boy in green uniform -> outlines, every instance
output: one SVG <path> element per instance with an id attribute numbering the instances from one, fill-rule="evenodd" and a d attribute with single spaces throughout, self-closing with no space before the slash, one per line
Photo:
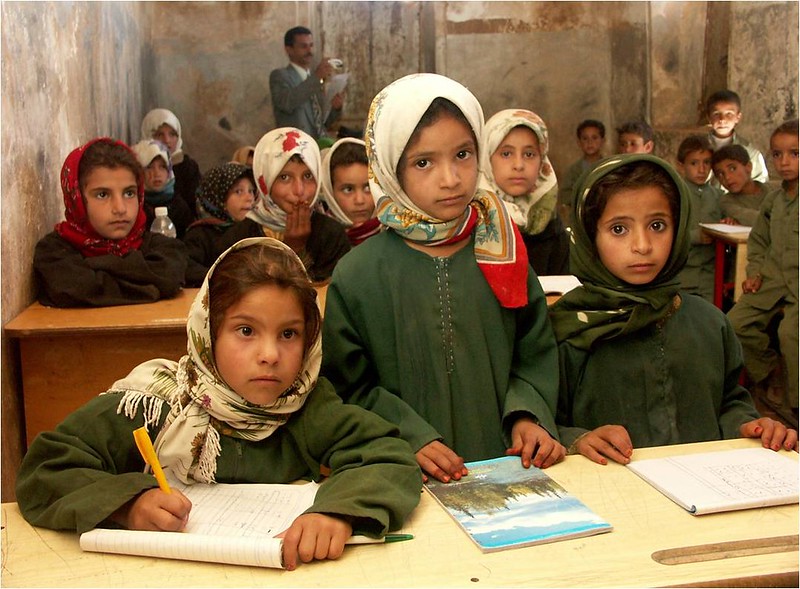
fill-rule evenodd
<path id="1" fill-rule="evenodd" d="M 604 157 L 603 151 L 605 146 L 605 126 L 600 120 L 586 119 L 579 124 L 576 131 L 578 145 L 583 155 L 571 165 L 559 181 L 559 212 L 564 223 L 569 227 L 569 220 L 572 207 L 572 194 L 574 186 L 581 175 L 591 168 Z"/>
<path id="2" fill-rule="evenodd" d="M 752 165 L 747 151 L 742 145 L 732 144 L 717 150 L 712 157 L 712 167 L 714 175 L 720 184 L 727 192 L 720 196 L 720 206 L 724 223 L 745 225 L 750 227 L 754 225 L 758 216 L 760 207 L 767 193 L 766 185 L 755 180 L 751 177 Z"/>
<path id="3" fill-rule="evenodd" d="M 757 394 L 791 424 L 797 426 L 798 406 L 798 128 L 798 119 L 782 123 L 773 133 L 770 140 L 772 158 L 778 173 L 783 179 L 781 187 L 766 196 L 748 241 L 748 256 L 747 277 L 743 284 L 743 295 L 728 315 L 743 346 L 745 366 Z M 770 344 L 768 327 L 782 312 L 783 316 L 777 329 L 780 351 L 775 350 Z"/>
<path id="4" fill-rule="evenodd" d="M 688 259 L 684 268 L 678 276 L 682 290 L 700 296 L 713 303 L 715 260 L 715 248 L 710 237 L 700 228 L 699 223 L 718 223 L 722 217 L 719 207 L 720 190 L 710 185 L 707 179 L 711 168 L 712 148 L 707 139 L 699 135 L 692 135 L 683 140 L 679 147 L 677 157 L 677 168 L 688 185 L 691 204 L 689 223 L 690 248 Z"/>
<path id="5" fill-rule="evenodd" d="M 629 121 L 616 129 L 618 134 L 618 153 L 623 154 L 648 153 L 652 153 L 654 148 L 653 128 L 647 122 L 643 121 Z"/>

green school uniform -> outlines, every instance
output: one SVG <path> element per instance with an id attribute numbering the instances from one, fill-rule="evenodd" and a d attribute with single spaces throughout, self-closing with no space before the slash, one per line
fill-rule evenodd
<path id="1" fill-rule="evenodd" d="M 372 410 L 397 426 L 414 451 L 439 439 L 468 461 L 501 456 L 509 446 L 511 425 L 522 414 L 532 415 L 555 437 L 554 415 L 557 395 L 557 352 L 541 287 L 532 271 L 528 276 L 528 305 L 517 310 L 502 307 L 477 265 L 472 241 L 449 258 L 436 258 L 411 248 L 392 230 L 370 238 L 339 261 L 327 292 L 323 339 L 323 375 L 330 379 L 339 394 L 347 401 Z"/>
<path id="2" fill-rule="evenodd" d="M 685 180 L 688 187 L 691 201 L 690 228 L 689 234 L 691 246 L 686 264 L 679 275 L 681 289 L 688 293 L 696 294 L 713 303 L 715 260 L 715 245 L 700 243 L 703 236 L 699 223 L 718 223 L 722 217 L 719 205 L 720 191 L 709 183 L 698 185 Z"/>
<path id="3" fill-rule="evenodd" d="M 730 217 L 736 220 L 739 224 L 751 227 L 755 225 L 761 205 L 767 193 L 767 187 L 760 182 L 756 182 L 759 192 L 756 194 L 741 194 L 725 193 L 721 195 L 719 200 L 721 212 L 723 217 Z"/>

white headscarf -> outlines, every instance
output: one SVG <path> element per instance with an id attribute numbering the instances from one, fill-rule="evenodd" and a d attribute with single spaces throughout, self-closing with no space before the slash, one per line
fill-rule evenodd
<path id="1" fill-rule="evenodd" d="M 140 164 L 145 168 L 157 157 L 161 157 L 164 161 L 167 167 L 168 173 L 168 181 L 175 179 L 170 156 L 167 146 L 158 140 L 152 139 L 148 140 L 143 140 L 132 146 L 131 148 L 135 153 Z"/>
<path id="2" fill-rule="evenodd" d="M 268 228 L 279 233 L 284 231 L 286 226 L 286 214 L 270 196 L 272 184 L 292 156 L 299 155 L 317 181 L 317 189 L 313 198 L 309 205 L 313 207 L 317 200 L 320 190 L 319 174 L 320 166 L 320 153 L 316 141 L 308 134 L 296 128 L 282 127 L 271 131 L 264 135 L 256 145 L 253 162 L 254 176 L 259 195 L 254 207 L 247 215 L 247 217 Z"/>
<path id="3" fill-rule="evenodd" d="M 345 144 L 350 143 L 362 146 L 365 146 L 365 142 L 356 138 L 347 137 L 338 140 L 328 149 L 323 150 L 321 182 L 321 191 L 320 198 L 327 204 L 328 210 L 326 212 L 340 223 L 346 227 L 351 227 L 354 223 L 343 210 L 336 199 L 334 192 L 332 173 L 330 167 L 333 154 L 338 148 Z"/>
<path id="4" fill-rule="evenodd" d="M 219 263 L 232 251 L 251 246 L 271 247 L 280 250 L 304 270 L 301 261 L 291 249 L 280 241 L 265 237 L 243 239 L 224 252 L 210 269 L 191 306 L 187 320 L 188 352 L 179 362 L 163 359 L 154 359 L 138 366 L 126 377 L 114 383 L 108 392 L 124 393 L 117 410 L 133 420 L 141 404 L 146 428 L 151 428 L 158 422 L 164 402 L 170 406 L 170 411 L 155 441 L 155 449 L 164 470 L 170 470 L 183 482 L 214 482 L 220 446 L 220 430 L 224 429 L 226 435 L 253 441 L 265 439 L 302 407 L 317 381 L 321 362 L 321 335 L 311 344 L 293 385 L 270 405 L 256 405 L 248 402 L 226 384 L 217 370 L 213 352 L 209 313 L 209 281 Z"/>
<path id="5" fill-rule="evenodd" d="M 493 191 L 501 197 L 515 223 L 521 227 L 524 233 L 533 234 L 541 233 L 550 220 L 556 207 L 558 190 L 556 175 L 548 157 L 549 143 L 547 127 L 542 119 L 534 112 L 522 109 L 506 109 L 495 114 L 486 122 L 481 149 L 481 185 L 487 189 Z M 526 196 L 514 197 L 504 192 L 496 182 L 491 163 L 491 157 L 511 130 L 519 126 L 531 129 L 537 137 L 541 154 L 541 165 L 534 191 Z"/>
<path id="6" fill-rule="evenodd" d="M 176 132 L 178 137 L 175 150 L 170 154 L 174 165 L 183 162 L 183 153 L 182 148 L 183 144 L 181 126 L 179 121 L 175 114 L 167 109 L 157 108 L 148 112 L 143 119 L 141 129 L 142 139 L 145 140 L 153 139 L 156 132 L 161 125 L 166 124 L 173 128 Z"/>

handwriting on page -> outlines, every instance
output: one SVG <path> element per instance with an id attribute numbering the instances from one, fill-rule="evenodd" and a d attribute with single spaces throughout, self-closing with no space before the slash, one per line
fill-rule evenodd
<path id="1" fill-rule="evenodd" d="M 703 479 L 708 484 L 713 486 L 717 493 L 733 498 L 746 497 L 756 498 L 787 494 L 793 492 L 797 492 L 797 482 L 793 475 L 790 471 L 777 471 L 772 464 L 767 464 L 756 462 L 738 464 L 728 464 L 719 466 L 707 465 L 705 471 L 694 473 L 697 477 Z"/>

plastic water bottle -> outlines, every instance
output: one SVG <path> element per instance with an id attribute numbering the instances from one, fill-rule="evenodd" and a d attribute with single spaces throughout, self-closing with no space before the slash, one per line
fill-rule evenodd
<path id="1" fill-rule="evenodd" d="M 168 207 L 155 207 L 155 217 L 150 228 L 151 232 L 161 234 L 167 237 L 176 238 L 177 235 L 175 227 L 172 221 L 168 216 Z"/>

